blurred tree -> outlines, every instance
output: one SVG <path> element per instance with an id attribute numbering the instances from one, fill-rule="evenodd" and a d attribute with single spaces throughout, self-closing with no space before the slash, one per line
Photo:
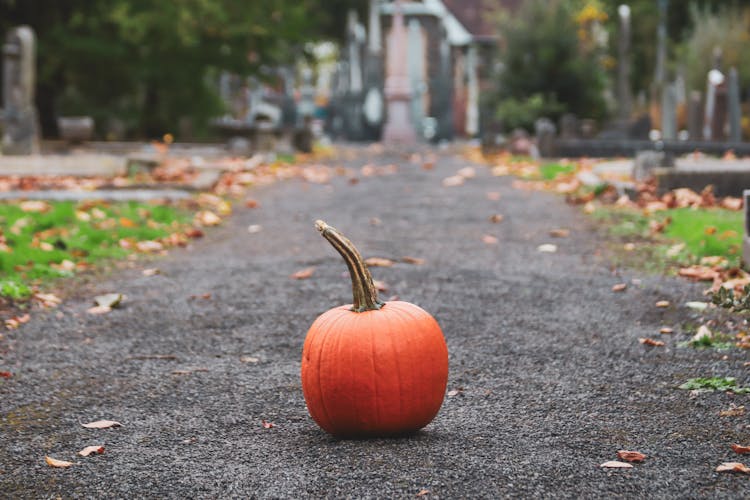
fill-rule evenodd
<path id="1" fill-rule="evenodd" d="M 0 28 L 3 32 L 15 25 L 28 24 L 36 31 L 38 43 L 38 81 L 37 100 L 44 131 L 49 134 L 55 130 L 54 118 L 63 113 L 91 114 L 100 125 L 113 116 L 123 121 L 132 135 L 155 137 L 174 130 L 180 117 L 190 117 L 199 126 L 222 109 L 209 79 L 223 69 L 242 75 L 260 74 L 260 67 L 291 62 L 304 55 L 305 44 L 310 41 L 342 37 L 346 10 L 351 6 L 363 9 L 363 0 L 275 0 L 271 2 L 232 0 L 175 0 L 158 2 L 147 0 L 0 0 Z"/>
<path id="2" fill-rule="evenodd" d="M 497 114 L 506 129 L 517 127 L 530 128 L 537 117 L 544 116 L 557 120 L 564 112 L 572 112 L 582 117 L 602 118 L 606 112 L 603 91 L 607 80 L 603 65 L 599 25 L 607 16 L 590 2 L 563 0 L 528 0 L 516 15 L 506 17 L 500 21 L 502 70 L 499 85 Z"/>

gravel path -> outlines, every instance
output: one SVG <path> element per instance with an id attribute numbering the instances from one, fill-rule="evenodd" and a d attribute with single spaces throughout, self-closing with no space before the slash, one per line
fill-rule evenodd
<path id="1" fill-rule="evenodd" d="M 638 337 L 658 337 L 661 325 L 678 326 L 691 315 L 681 304 L 700 297 L 701 286 L 626 271 L 616 276 L 600 256 L 599 242 L 582 215 L 555 195 L 512 190 L 510 178 L 495 178 L 482 168 L 462 186 L 443 187 L 440 181 L 466 164 L 447 155 L 429 172 L 396 157 L 367 158 L 365 151 L 349 165 L 400 163 L 397 175 L 363 177 L 354 185 L 339 177 L 327 186 L 292 180 L 254 191 L 261 209 L 242 209 L 208 238 L 157 263 L 165 274 L 146 278 L 139 268 L 119 272 L 89 292 L 123 292 L 128 297 L 122 308 L 102 317 L 85 314 L 89 301 L 72 299 L 6 336 L 0 368 L 14 371 L 13 379 L 0 379 L 0 498 L 189 498 L 412 497 L 427 489 L 430 497 L 456 498 L 747 497 L 750 493 L 749 477 L 713 472 L 719 462 L 743 460 L 728 445 L 749 442 L 747 417 L 719 417 L 720 410 L 746 403 L 746 396 L 710 394 L 693 397 L 675 387 L 690 377 L 718 375 L 748 379 L 744 353 L 697 351 L 677 347 L 677 339 L 666 338 L 666 347 L 650 348 L 639 344 Z M 418 304 L 436 317 L 446 335 L 450 356 L 449 396 L 433 423 L 412 438 L 339 442 L 320 431 L 306 413 L 299 378 L 301 348 L 307 328 L 321 312 L 351 300 L 345 264 L 312 226 L 318 217 L 337 227 L 353 240 L 365 256 L 424 258 L 426 264 L 374 268 L 374 277 L 390 285 L 387 293 Z M 604 470 L 598 467 L 622 449 L 639 450 L 650 457 L 630 470 Z M 122 421 L 123 428 L 87 430 L 79 424 L 100 419 Z M 69 469 L 53 469 L 44 464 L 44 455 L 80 463 Z M 96 443 L 107 447 L 103 455 L 81 458 L 74 453 Z M 289 275 L 310 265 L 317 268 L 311 280 L 292 280 Z M 548 231 L 559 226 L 572 230 L 569 239 L 550 239 Z M 637 278 L 643 282 L 613 294 L 612 285 Z M 536 251 L 544 242 L 559 245 L 556 254 Z M 656 300 L 671 300 L 668 310 L 654 307 Z M 494 225 L 487 218 L 501 212 L 505 220 Z M 250 235 L 247 225 L 261 224 L 263 231 Z M 484 234 L 497 236 L 497 245 L 481 241 Z M 500 200 L 489 200 L 487 191 L 500 192 Z M 189 298 L 208 292 L 212 298 Z M 262 420 L 276 424 L 265 429 Z"/>

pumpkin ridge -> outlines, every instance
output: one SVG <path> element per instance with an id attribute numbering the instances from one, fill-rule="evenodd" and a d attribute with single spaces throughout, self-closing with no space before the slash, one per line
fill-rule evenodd
<path id="1" fill-rule="evenodd" d="M 402 377 L 402 372 L 396 347 L 395 340 L 396 335 L 391 335 L 391 346 L 393 353 L 393 358 L 396 368 L 397 376 L 399 381 L 398 388 L 399 412 L 399 416 L 403 418 L 404 410 L 404 402 L 402 384 L 401 385 Z M 394 318 L 398 319 L 401 327 L 399 330 L 402 330 L 406 323 L 400 307 L 393 307 L 391 308 L 394 312 Z M 394 326 L 390 325 L 391 332 Z"/>
<path id="2" fill-rule="evenodd" d="M 373 383 L 373 394 L 375 414 L 374 427 L 375 429 L 379 428 L 381 420 L 380 415 L 380 407 L 378 393 L 378 371 L 376 355 L 376 345 L 375 345 L 377 333 L 374 322 L 369 322 L 370 330 L 370 357 L 372 361 Z"/>
<path id="3" fill-rule="evenodd" d="M 324 352 L 325 341 L 331 336 L 331 332 L 335 331 L 332 327 L 339 323 L 343 319 L 345 318 L 345 314 L 333 317 L 330 321 L 330 326 L 324 332 L 324 336 L 321 340 L 321 345 L 318 349 L 317 385 L 318 387 L 320 407 L 328 424 L 332 427 L 333 423 L 328 410 L 326 407 L 326 400 L 321 382 L 321 375 L 322 371 L 321 368 L 323 357 L 322 353 Z M 341 336 L 339 335 L 337 339 L 337 348 Z"/>

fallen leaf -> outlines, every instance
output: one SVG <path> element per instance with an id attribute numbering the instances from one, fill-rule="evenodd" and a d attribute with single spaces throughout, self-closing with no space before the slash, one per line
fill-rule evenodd
<path id="1" fill-rule="evenodd" d="M 619 450 L 617 453 L 618 458 L 627 462 L 642 462 L 647 456 L 641 452 L 635 451 L 623 450 Z"/>
<path id="2" fill-rule="evenodd" d="M 51 209 L 51 205 L 45 201 L 37 200 L 28 200 L 20 203 L 19 206 L 20 209 L 25 212 L 33 212 L 37 213 L 41 212 L 45 212 Z"/>
<path id="3" fill-rule="evenodd" d="M 553 244 L 543 244 L 539 246 L 538 245 L 537 249 L 539 252 L 546 253 L 556 253 L 558 248 L 557 245 Z"/>
<path id="4" fill-rule="evenodd" d="M 465 181 L 465 178 L 459 175 L 454 175 L 456 176 L 451 176 L 443 179 L 442 184 L 445 187 L 453 187 L 462 185 Z"/>
<path id="5" fill-rule="evenodd" d="M 705 310 L 708 306 L 709 304 L 705 302 L 695 301 L 690 301 L 685 304 L 685 306 L 689 308 L 694 310 L 701 311 Z"/>
<path id="6" fill-rule="evenodd" d="M 376 226 L 382 225 L 382 220 L 377 217 L 372 217 L 369 222 L 371 225 Z"/>
<path id="7" fill-rule="evenodd" d="M 213 212 L 209 210 L 204 210 L 197 213 L 194 220 L 199 225 L 207 227 L 208 226 L 215 226 L 221 223 L 221 218 Z"/>
<path id="8" fill-rule="evenodd" d="M 422 265 L 426 262 L 425 259 L 412 257 L 408 256 L 404 256 L 401 260 L 405 263 L 416 265 Z"/>
<path id="9" fill-rule="evenodd" d="M 200 238 L 204 236 L 204 232 L 201 230 L 197 228 L 191 228 L 187 230 L 186 230 L 184 234 L 189 238 Z"/>
<path id="10" fill-rule="evenodd" d="M 90 446 L 86 447 L 77 453 L 80 455 L 86 457 L 92 454 L 100 454 L 104 453 L 104 446 L 100 445 L 95 445 L 97 446 Z"/>
<path id="11" fill-rule="evenodd" d="M 670 302 L 666 300 L 660 300 L 655 303 L 655 306 L 658 308 L 666 308 L 670 306 Z"/>
<path id="12" fill-rule="evenodd" d="M 704 229 L 704 234 L 707 235 L 712 235 L 716 233 L 717 232 L 717 228 L 714 226 L 709 226 Z"/>
<path id="13" fill-rule="evenodd" d="M 118 307 L 123 299 L 123 295 L 119 293 L 110 293 L 97 296 L 94 299 L 94 301 L 98 306 L 103 307 L 114 308 Z"/>
<path id="14" fill-rule="evenodd" d="M 570 234 L 570 230 L 562 228 L 557 228 L 549 231 L 549 236 L 554 237 L 563 238 L 567 238 Z"/>
<path id="15" fill-rule="evenodd" d="M 472 167 L 464 167 L 457 171 L 456 174 L 467 179 L 476 177 L 476 170 Z"/>
<path id="16" fill-rule="evenodd" d="M 641 344 L 657 347 L 663 346 L 666 344 L 662 341 L 656 340 L 649 338 L 642 338 L 644 337 L 638 339 Z"/>
<path id="17" fill-rule="evenodd" d="M 583 208 L 584 213 L 589 214 L 591 214 L 596 211 L 596 205 L 592 202 L 590 201 L 585 204 Z"/>
<path id="18" fill-rule="evenodd" d="M 379 280 L 373 280 L 373 284 L 378 291 L 382 292 L 386 292 L 389 290 L 389 286 L 384 282 Z"/>
<path id="19" fill-rule="evenodd" d="M 739 454 L 746 454 L 750 453 L 750 446 L 744 446 L 737 444 L 732 444 L 731 446 L 732 450 Z"/>
<path id="20" fill-rule="evenodd" d="M 84 424 L 81 424 L 83 427 L 93 429 L 103 429 L 108 428 L 119 427 L 123 425 L 117 421 L 107 420 L 100 420 Z"/>
<path id="21" fill-rule="evenodd" d="M 719 276 L 719 272 L 710 267 L 698 265 L 694 265 L 686 268 L 682 268 L 677 272 L 681 276 L 698 281 L 711 281 Z"/>
<path id="22" fill-rule="evenodd" d="M 424 496 L 430 494 L 430 490 L 425 489 L 421 489 L 416 495 L 417 496 Z"/>
<path id="23" fill-rule="evenodd" d="M 486 195 L 487 199 L 491 201 L 497 201 L 501 198 L 501 194 L 498 192 L 487 192 Z"/>
<path id="24" fill-rule="evenodd" d="M 271 428 L 275 427 L 275 424 L 271 422 L 264 420 L 262 420 L 262 426 L 267 429 L 271 429 Z"/>
<path id="25" fill-rule="evenodd" d="M 630 242 L 623 245 L 623 249 L 626 251 L 633 251 L 636 249 L 636 245 L 634 243 Z"/>
<path id="26" fill-rule="evenodd" d="M 7 371 L 0 371 L 0 377 L 5 378 L 10 378 L 14 375 L 11 372 Z"/>
<path id="27" fill-rule="evenodd" d="M 482 236 L 482 241 L 486 244 L 490 245 L 495 244 L 497 244 L 499 240 L 498 239 L 497 237 L 490 235 L 486 234 Z"/>
<path id="28" fill-rule="evenodd" d="M 147 268 L 142 271 L 143 276 L 154 276 L 162 273 L 161 272 L 160 269 L 156 268 Z"/>
<path id="29" fill-rule="evenodd" d="M 495 223 L 499 223 L 503 221 L 504 217 L 502 214 L 494 214 L 489 217 L 490 222 Z"/>
<path id="30" fill-rule="evenodd" d="M 250 356 L 241 356 L 240 358 L 240 362 L 245 363 L 257 363 L 260 361 L 259 358 Z"/>
<path id="31" fill-rule="evenodd" d="M 671 334 L 673 333 L 673 329 L 670 327 L 662 327 L 659 332 L 661 334 Z"/>
<path id="32" fill-rule="evenodd" d="M 613 285 L 612 290 L 614 292 L 620 292 L 625 291 L 627 287 L 627 283 L 620 283 Z"/>
<path id="33" fill-rule="evenodd" d="M 256 208 L 260 207 L 260 203 L 257 201 L 253 199 L 247 199 L 245 203 L 245 207 L 250 208 Z"/>
<path id="34" fill-rule="evenodd" d="M 63 301 L 58 297 L 51 293 L 35 293 L 34 298 L 40 301 L 44 307 L 56 307 Z"/>
<path id="35" fill-rule="evenodd" d="M 128 228 L 132 228 L 137 227 L 137 224 L 132 220 L 128 218 L 124 217 L 120 217 L 119 220 L 119 224 L 123 227 Z"/>
<path id="36" fill-rule="evenodd" d="M 248 226 L 248 233 L 253 234 L 254 234 L 258 233 L 262 231 L 262 226 L 260 225 L 254 224 Z"/>
<path id="37" fill-rule="evenodd" d="M 605 468 L 633 468 L 633 465 L 629 463 L 618 461 L 609 461 L 600 465 L 600 467 Z"/>
<path id="38" fill-rule="evenodd" d="M 145 253 L 154 253 L 162 251 L 164 249 L 164 245 L 158 241 L 150 240 L 140 241 L 135 244 L 136 250 Z"/>
<path id="39" fill-rule="evenodd" d="M 194 294 L 189 296 L 189 299 L 198 299 L 209 300 L 213 297 L 211 293 L 204 293 L 202 294 Z"/>
<path id="40" fill-rule="evenodd" d="M 303 269 L 296 272 L 291 275 L 290 277 L 294 279 L 301 280 L 310 278 L 314 273 L 315 271 L 315 267 L 309 267 L 304 269 Z"/>
<path id="41" fill-rule="evenodd" d="M 726 462 L 721 464 L 716 468 L 716 472 L 733 472 L 750 473 L 750 467 L 748 467 L 742 463 L 734 462 Z"/>
<path id="42" fill-rule="evenodd" d="M 113 309 L 107 306 L 95 306 L 90 308 L 86 311 L 88 314 L 97 315 L 105 314 L 111 311 Z"/>
<path id="43" fill-rule="evenodd" d="M 462 391 L 458 389 L 454 389 L 447 392 L 447 394 L 448 397 L 453 397 L 457 395 Z"/>
<path id="44" fill-rule="evenodd" d="M 67 461 L 55 459 L 49 456 L 45 456 L 45 460 L 47 464 L 51 467 L 56 468 L 68 468 L 75 464 L 74 463 Z"/>
<path id="45" fill-rule="evenodd" d="M 389 267 L 393 266 L 394 262 L 392 260 L 385 258 L 374 257 L 370 257 L 365 260 L 365 264 L 369 267 Z"/>
<path id="46" fill-rule="evenodd" d="M 719 414 L 722 417 L 731 417 L 744 416 L 746 412 L 745 405 L 739 406 L 733 406 L 726 410 L 721 410 Z"/>

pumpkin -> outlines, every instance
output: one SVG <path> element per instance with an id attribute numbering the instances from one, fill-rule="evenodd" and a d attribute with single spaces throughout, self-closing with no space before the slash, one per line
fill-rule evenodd
<path id="1" fill-rule="evenodd" d="M 317 318 L 308 331 L 303 348 L 301 371 L 303 393 L 310 415 L 321 428 L 337 437 L 391 436 L 415 432 L 428 424 L 437 414 L 444 398 L 448 374 L 448 351 L 442 331 L 434 318 L 420 307 L 404 301 L 380 301 L 370 273 L 354 245 L 336 229 L 321 221 L 316 221 L 316 227 L 346 261 L 352 279 L 353 303 L 328 310 Z"/>

